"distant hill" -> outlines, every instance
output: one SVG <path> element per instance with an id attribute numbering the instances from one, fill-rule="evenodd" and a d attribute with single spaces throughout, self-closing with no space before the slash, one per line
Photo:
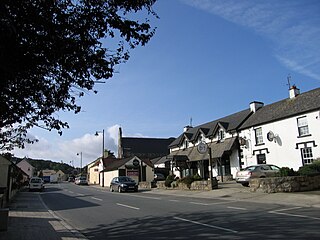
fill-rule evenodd
<path id="1" fill-rule="evenodd" d="M 75 168 L 65 163 L 61 163 L 52 161 L 51 160 L 35 159 L 27 158 L 28 162 L 37 169 L 35 170 L 38 171 L 39 171 L 47 169 L 56 170 L 56 171 L 60 170 L 64 172 L 66 174 L 71 174 L 73 171 L 74 169 Z M 25 158 L 21 158 L 15 157 L 11 154 L 10 153 L 6 153 L 4 154 L 0 154 L 5 158 L 14 162 L 17 163 L 24 159 Z"/>

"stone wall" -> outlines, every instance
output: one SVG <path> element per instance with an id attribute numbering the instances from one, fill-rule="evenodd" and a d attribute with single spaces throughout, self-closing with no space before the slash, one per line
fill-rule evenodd
<path id="1" fill-rule="evenodd" d="M 165 181 L 159 181 L 156 183 L 157 187 L 157 188 L 164 189 L 170 189 L 189 190 L 211 190 L 211 181 L 209 180 L 204 180 L 200 181 L 196 181 L 192 182 L 190 188 L 186 184 L 179 182 L 175 181 L 171 183 L 171 187 L 169 188 L 165 186 Z M 218 187 L 218 180 L 215 178 L 213 178 L 213 189 L 217 189 Z"/>
<path id="2" fill-rule="evenodd" d="M 315 190 L 320 189 L 320 176 L 309 177 L 305 176 L 293 176 L 291 177 L 282 177 L 264 178 L 254 179 L 250 180 L 250 190 L 254 192 L 274 193 L 279 192 L 298 192 Z"/>

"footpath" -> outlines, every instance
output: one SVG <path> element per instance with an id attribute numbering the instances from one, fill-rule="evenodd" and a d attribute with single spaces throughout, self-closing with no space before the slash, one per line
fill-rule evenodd
<path id="1" fill-rule="evenodd" d="M 0 240 L 33 240 L 37 239 L 56 240 L 65 240 L 88 239 L 75 229 L 70 226 L 62 219 L 57 216 L 53 211 L 49 210 L 42 200 L 40 193 L 30 193 L 27 191 L 20 191 L 11 202 L 9 206 L 9 212 L 8 227 L 7 231 L 0 231 Z M 320 191 L 315 191 L 299 193 L 275 193 L 269 194 L 249 191 L 251 190 L 233 182 L 226 183 L 219 183 L 219 188 L 211 191 L 189 191 L 172 189 L 168 190 L 164 189 L 140 190 L 140 194 L 155 194 L 181 196 L 200 198 L 221 199 L 227 199 L 239 201 L 267 203 L 274 203 L 293 206 L 311 207 L 320 208 Z M 99 186 L 89 186 L 92 187 L 108 190 L 108 188 L 102 188 Z"/>

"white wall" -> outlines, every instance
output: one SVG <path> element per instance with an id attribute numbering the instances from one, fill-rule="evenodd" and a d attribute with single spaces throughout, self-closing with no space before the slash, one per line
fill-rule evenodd
<path id="1" fill-rule="evenodd" d="M 301 149 L 296 149 L 296 144 L 299 143 L 311 141 L 315 141 L 317 147 L 313 147 L 313 144 L 308 144 L 308 146 L 312 147 L 313 157 L 315 159 L 320 157 L 320 115 L 319 111 L 314 111 L 314 112 L 297 116 L 271 123 L 262 125 L 256 127 L 262 127 L 263 139 L 264 145 L 255 146 L 255 137 L 254 128 L 252 128 L 241 131 L 240 136 L 246 138 L 247 140 L 246 148 L 243 148 L 243 155 L 242 162 L 244 162 L 243 167 L 255 164 L 257 164 L 257 152 L 254 156 L 252 151 L 267 148 L 269 152 L 263 151 L 266 155 L 266 162 L 269 164 L 274 164 L 280 167 L 288 167 L 298 170 L 302 165 Z M 297 118 L 302 117 L 307 116 L 308 125 L 311 136 L 301 137 L 297 137 L 299 136 L 297 124 Z M 272 131 L 276 136 L 276 142 L 267 140 L 267 132 Z"/>
<path id="2" fill-rule="evenodd" d="M 27 162 L 28 161 L 24 160 L 21 161 L 16 165 L 21 169 L 26 173 L 27 173 L 30 178 L 34 176 L 34 167 Z"/>

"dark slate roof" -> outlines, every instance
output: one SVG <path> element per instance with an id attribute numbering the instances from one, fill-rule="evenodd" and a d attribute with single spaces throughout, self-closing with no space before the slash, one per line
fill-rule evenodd
<path id="1" fill-rule="evenodd" d="M 104 161 L 104 167 L 105 167 L 103 171 L 101 172 L 106 172 L 116 170 L 118 169 L 134 158 L 135 157 L 127 157 L 129 158 L 124 158 L 120 159 L 116 158 L 105 158 Z M 153 167 L 153 165 L 150 161 L 142 159 L 139 159 L 150 167 Z"/>
<path id="2" fill-rule="evenodd" d="M 123 157 L 129 157 L 136 156 L 140 158 L 153 158 L 163 156 L 168 154 L 169 152 L 168 147 L 170 143 L 175 139 L 173 138 L 142 138 L 128 137 L 124 137 L 121 139 L 121 143 L 123 151 Z"/>
<path id="3" fill-rule="evenodd" d="M 246 110 L 241 111 L 227 116 L 214 121 L 213 121 L 188 129 L 187 132 L 183 133 L 174 141 L 168 146 L 170 147 L 174 147 L 180 145 L 185 135 L 189 136 L 193 135 L 192 136 L 197 134 L 199 129 L 210 129 L 208 130 L 204 130 L 207 132 L 206 137 L 213 137 L 217 128 L 218 123 L 222 126 L 229 132 L 236 130 L 248 117 L 251 113 L 250 109 L 246 109 Z M 196 137 L 192 138 L 187 138 L 189 139 L 196 140 Z"/>
<path id="4" fill-rule="evenodd" d="M 288 98 L 265 106 L 259 109 L 253 114 L 247 120 L 239 129 L 243 129 L 271 122 L 276 121 L 287 118 L 306 113 L 312 111 L 320 109 L 320 88 L 318 88 L 301 94 L 292 99 Z"/>

